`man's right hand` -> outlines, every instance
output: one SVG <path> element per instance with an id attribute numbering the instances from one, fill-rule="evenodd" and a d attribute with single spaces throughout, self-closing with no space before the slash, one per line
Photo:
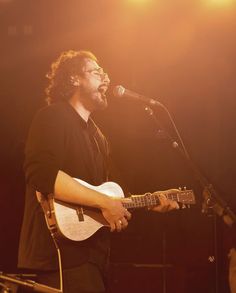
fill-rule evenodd
<path id="1" fill-rule="evenodd" d="M 105 207 L 102 208 L 102 213 L 104 217 L 109 224 L 110 226 L 111 232 L 115 231 L 115 230 L 119 232 L 124 229 L 128 226 L 128 222 L 131 218 L 131 213 L 126 209 L 124 207 L 122 203 L 121 199 L 114 198 L 108 197 L 106 203 Z"/>

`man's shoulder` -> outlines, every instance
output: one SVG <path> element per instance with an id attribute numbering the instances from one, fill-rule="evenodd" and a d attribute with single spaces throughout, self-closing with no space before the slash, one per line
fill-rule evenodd
<path id="1" fill-rule="evenodd" d="M 68 111 L 66 110 L 67 106 L 66 103 L 53 103 L 55 104 L 48 105 L 43 107 L 39 109 L 35 115 L 34 120 L 63 120 L 63 116 L 64 118 L 66 116 Z"/>
<path id="2" fill-rule="evenodd" d="M 57 112 L 59 114 L 63 114 L 61 113 L 65 112 L 66 107 L 67 107 L 66 103 L 58 102 L 59 103 L 54 103 L 49 105 L 43 106 L 45 107 L 40 108 L 36 114 L 37 115 L 44 115 L 55 114 L 56 116 Z"/>
<path id="3" fill-rule="evenodd" d="M 66 106 L 61 103 L 56 103 L 44 107 L 38 110 L 34 116 L 31 125 L 30 129 L 40 128 L 44 128 L 50 126 L 60 127 L 64 127 L 63 124 L 64 126 L 66 120 L 67 112 L 64 108 L 66 108 Z"/>

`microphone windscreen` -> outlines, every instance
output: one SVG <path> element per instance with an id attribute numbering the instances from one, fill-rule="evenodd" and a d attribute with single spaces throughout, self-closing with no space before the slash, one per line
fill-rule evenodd
<path id="1" fill-rule="evenodd" d="M 122 97 L 124 95 L 125 89 L 123 86 L 119 85 L 117 87 L 116 85 L 113 89 L 113 95 L 116 97 Z"/>

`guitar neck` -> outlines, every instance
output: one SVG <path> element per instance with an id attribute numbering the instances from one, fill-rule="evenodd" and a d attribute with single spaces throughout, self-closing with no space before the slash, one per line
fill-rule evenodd
<path id="1" fill-rule="evenodd" d="M 195 203 L 195 199 L 191 190 L 186 190 L 182 191 L 178 191 L 174 192 L 166 191 L 151 193 L 146 193 L 142 195 L 133 195 L 129 197 L 122 200 L 124 207 L 128 209 L 135 209 L 139 208 L 152 207 L 160 204 L 160 202 L 159 198 L 160 194 L 164 194 L 168 200 L 177 201 L 175 202 L 186 204 L 193 204 Z"/>

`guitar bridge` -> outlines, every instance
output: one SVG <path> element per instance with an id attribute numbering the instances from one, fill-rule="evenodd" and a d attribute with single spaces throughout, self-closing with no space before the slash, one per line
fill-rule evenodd
<path id="1" fill-rule="evenodd" d="M 81 207 L 77 207 L 76 210 L 77 215 L 80 222 L 84 221 L 84 219 L 83 208 Z"/>

